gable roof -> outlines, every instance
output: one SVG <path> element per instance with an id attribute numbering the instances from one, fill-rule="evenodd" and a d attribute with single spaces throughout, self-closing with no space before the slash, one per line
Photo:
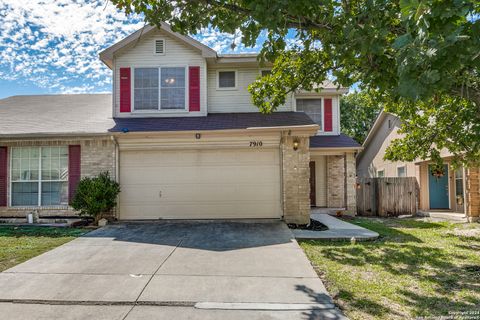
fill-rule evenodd
<path id="1" fill-rule="evenodd" d="M 111 69 L 113 65 L 113 56 L 115 52 L 138 40 L 142 36 L 144 36 L 153 31 L 157 30 L 157 26 L 147 25 L 106 49 L 100 52 L 100 59 Z M 216 51 L 189 36 L 185 36 L 177 32 L 174 32 L 171 28 L 167 23 L 161 22 L 160 30 L 164 31 L 171 36 L 200 51 L 203 57 L 208 58 L 216 58 L 217 56 Z"/>
<path id="2" fill-rule="evenodd" d="M 0 138 L 7 137 L 65 135 L 80 135 L 107 134 L 109 129 L 114 125 L 112 117 L 112 94 L 68 94 L 66 95 L 44 95 L 14 96 L 0 100 Z"/>

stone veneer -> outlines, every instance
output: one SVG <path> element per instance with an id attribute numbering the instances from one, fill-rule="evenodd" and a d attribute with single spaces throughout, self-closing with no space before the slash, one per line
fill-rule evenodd
<path id="1" fill-rule="evenodd" d="M 282 187 L 284 219 L 286 223 L 301 224 L 307 224 L 310 220 L 310 187 L 309 183 L 310 173 L 309 163 L 310 159 L 309 144 L 309 137 L 301 137 L 291 136 L 284 132 L 281 139 L 282 171 L 283 185 Z M 293 147 L 294 141 L 298 141 L 299 145 L 296 151 Z"/>
<path id="2" fill-rule="evenodd" d="M 112 178 L 115 178 L 115 143 L 108 137 L 97 137 L 95 138 L 61 139 L 23 140 L 12 140 L 4 141 L 0 140 L 0 146 L 14 147 L 31 146 L 54 146 L 77 145 L 81 145 L 81 177 L 92 177 L 104 171 L 109 171 Z M 40 217 L 65 216 L 72 216 L 76 213 L 68 206 L 55 206 L 53 207 L 43 207 L 39 208 L 27 207 L 0 207 L 0 217 L 14 217 L 25 218 L 26 214 L 35 210 L 38 212 Z M 8 190 L 10 187 L 10 183 L 8 180 Z M 10 150 L 7 152 L 10 154 Z"/>
<path id="3" fill-rule="evenodd" d="M 469 222 L 475 222 L 480 220 L 480 168 L 478 167 L 466 169 L 466 198 L 467 196 L 466 203 L 467 207 L 466 208 L 466 215 Z"/>

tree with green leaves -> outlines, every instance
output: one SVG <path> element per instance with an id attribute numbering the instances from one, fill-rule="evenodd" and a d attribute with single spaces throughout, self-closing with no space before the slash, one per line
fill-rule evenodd
<path id="1" fill-rule="evenodd" d="M 340 103 L 340 113 L 341 115 L 340 120 L 341 132 L 354 138 L 358 143 L 362 144 L 367 136 L 374 122 L 381 110 L 381 105 L 376 102 L 378 101 L 372 101 L 372 96 L 364 92 L 353 92 L 342 97 Z"/>
<path id="2" fill-rule="evenodd" d="M 260 36 L 266 36 L 258 59 L 274 63 L 272 73 L 259 79 L 249 87 L 253 102 L 264 113 L 272 112 L 285 102 L 288 94 L 297 90 L 317 90 L 317 85 L 328 79 L 333 79 L 338 86 L 349 87 L 355 84 L 361 89 L 369 92 L 385 110 L 398 115 L 404 124 L 405 139 L 393 144 L 386 156 L 392 159 L 432 158 L 439 161 L 438 152 L 444 146 L 454 154 L 457 161 L 470 166 L 480 157 L 480 81 L 479 75 L 480 59 L 480 0 L 322 0 L 174 0 L 112 0 L 115 5 L 128 13 L 135 12 L 143 14 L 147 22 L 158 26 L 162 20 L 169 23 L 173 30 L 186 34 L 194 34 L 201 28 L 210 26 L 229 33 L 241 32 L 243 45 L 254 46 Z M 294 45 L 288 46 L 288 36 L 293 31 L 295 35 Z M 454 126 L 443 121 L 445 116 L 451 117 Z"/>

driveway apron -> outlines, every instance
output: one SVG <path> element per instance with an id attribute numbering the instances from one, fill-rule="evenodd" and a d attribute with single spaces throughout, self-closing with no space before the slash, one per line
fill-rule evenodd
<path id="1" fill-rule="evenodd" d="M 339 319 L 345 318 L 334 305 L 323 284 L 314 271 L 305 255 L 284 223 L 277 221 L 252 222 L 246 221 L 178 221 L 174 222 L 128 223 L 110 225 L 87 234 L 55 249 L 14 267 L 0 274 L 0 313 L 11 319 L 89 319 L 93 313 L 97 319 Z"/>

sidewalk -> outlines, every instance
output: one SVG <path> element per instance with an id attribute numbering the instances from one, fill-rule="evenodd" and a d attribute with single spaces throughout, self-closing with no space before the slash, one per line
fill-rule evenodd
<path id="1" fill-rule="evenodd" d="M 327 226 L 330 230 L 320 231 L 316 231 L 296 229 L 292 230 L 293 233 L 296 239 L 312 239 L 335 240 L 351 240 L 353 237 L 357 241 L 375 240 L 380 235 L 375 232 L 339 219 L 324 213 L 312 213 L 311 218 L 320 222 Z"/>

